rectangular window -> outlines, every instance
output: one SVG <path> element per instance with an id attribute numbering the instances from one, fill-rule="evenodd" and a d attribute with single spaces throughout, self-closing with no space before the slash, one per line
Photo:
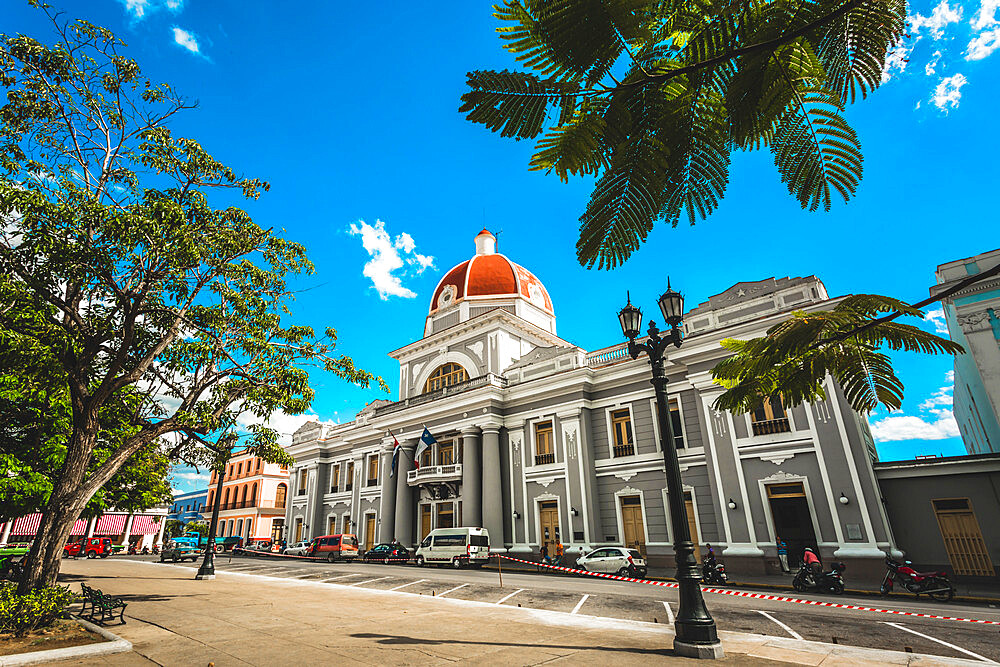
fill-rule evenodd
<path id="1" fill-rule="evenodd" d="M 552 421 L 543 422 L 535 424 L 534 430 L 535 442 L 535 465 L 539 465 L 555 463 L 555 456 L 553 448 L 553 425 Z"/>
<path id="2" fill-rule="evenodd" d="M 751 423 L 754 436 L 786 432 L 790 432 L 790 425 L 780 396 L 771 396 L 762 400 L 751 414 Z"/>
<path id="3" fill-rule="evenodd" d="M 635 448 L 630 413 L 626 407 L 625 409 L 616 410 L 611 413 L 612 425 L 614 441 L 613 442 L 613 456 L 617 457 L 630 456 L 635 454 Z"/>
<path id="4" fill-rule="evenodd" d="M 328 520 L 328 534 L 336 534 L 336 526 L 337 520 L 336 516 L 331 516 Z"/>
<path id="5" fill-rule="evenodd" d="M 419 463 L 421 467 L 428 467 L 432 465 L 432 447 L 427 447 L 421 454 Z"/>
<path id="6" fill-rule="evenodd" d="M 683 425 L 680 412 L 679 401 L 677 398 L 669 399 L 671 426 L 675 449 L 679 450 L 684 448 L 684 436 Z M 654 403 L 658 419 L 659 413 L 659 407 Z"/>
<path id="7" fill-rule="evenodd" d="M 368 463 L 367 486 L 375 486 L 378 482 L 378 465 L 379 461 L 377 453 L 369 456 Z"/>
<path id="8" fill-rule="evenodd" d="M 437 505 L 437 514 L 438 512 L 436 528 L 450 528 L 454 527 L 453 503 L 448 503 L 441 503 Z"/>
<path id="9" fill-rule="evenodd" d="M 299 471 L 299 485 L 297 495 L 305 495 L 307 486 L 308 474 L 308 469 L 303 469 Z"/>
<path id="10" fill-rule="evenodd" d="M 452 465 L 454 462 L 454 446 L 452 442 L 447 442 L 439 444 L 438 457 L 438 465 Z"/>
<path id="11" fill-rule="evenodd" d="M 346 485 L 345 490 L 350 492 L 353 488 L 354 470 L 354 462 L 350 461 L 347 465 L 346 474 Z"/>
<path id="12" fill-rule="evenodd" d="M 341 464 L 333 464 L 331 487 L 331 493 L 335 493 L 339 490 L 340 484 L 340 476 Z"/>
<path id="13" fill-rule="evenodd" d="M 343 528 L 342 533 L 351 533 L 351 523 L 349 515 L 344 515 L 342 524 Z"/>

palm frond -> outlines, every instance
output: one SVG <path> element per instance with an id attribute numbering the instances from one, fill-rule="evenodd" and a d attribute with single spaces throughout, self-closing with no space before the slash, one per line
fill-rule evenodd
<path id="1" fill-rule="evenodd" d="M 533 74 L 505 71 L 476 71 L 468 73 L 467 80 L 470 90 L 461 96 L 463 103 L 458 112 L 467 114 L 468 121 L 483 124 L 493 131 L 499 131 L 501 136 L 521 139 L 535 137 L 542 131 L 550 104 L 575 108 L 575 94 L 580 90 L 577 83 L 552 79 L 541 79 Z"/>

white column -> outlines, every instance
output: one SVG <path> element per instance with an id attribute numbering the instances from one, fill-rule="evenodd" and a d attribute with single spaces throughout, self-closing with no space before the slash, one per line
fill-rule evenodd
<path id="1" fill-rule="evenodd" d="M 87 538 L 93 537 L 95 531 L 98 518 L 94 517 L 95 518 L 90 519 L 88 524 L 87 533 Z"/>
<path id="2" fill-rule="evenodd" d="M 4 526 L 2 537 L 0 537 L 0 544 L 6 544 L 9 540 L 10 533 L 15 519 L 9 519 Z"/>
<path id="3" fill-rule="evenodd" d="M 162 516 L 160 522 L 160 526 L 158 535 L 155 543 L 162 545 L 163 541 L 163 537 L 165 529 L 166 520 L 167 520 L 166 516 Z"/>
<path id="4" fill-rule="evenodd" d="M 134 514 L 130 513 L 127 518 L 124 531 L 124 535 L 121 544 L 126 545 L 128 544 L 129 540 L 134 519 Z"/>

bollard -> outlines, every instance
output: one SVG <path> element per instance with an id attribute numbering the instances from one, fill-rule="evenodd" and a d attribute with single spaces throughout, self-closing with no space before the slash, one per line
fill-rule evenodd
<path id="1" fill-rule="evenodd" d="M 497 556 L 498 571 L 499 577 L 499 584 L 501 588 L 503 588 L 502 579 L 502 565 L 501 567 L 502 558 L 499 556 Z"/>

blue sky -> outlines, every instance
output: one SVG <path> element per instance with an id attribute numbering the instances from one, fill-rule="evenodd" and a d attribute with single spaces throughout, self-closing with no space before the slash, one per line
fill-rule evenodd
<path id="1" fill-rule="evenodd" d="M 926 297 L 936 265 L 997 247 L 997 215 L 987 195 L 1000 180 L 992 130 L 1000 54 L 999 0 L 921 1 L 910 4 L 911 35 L 893 57 L 887 83 L 869 99 L 849 107 L 847 117 L 860 134 L 866 171 L 857 198 L 826 213 L 803 213 L 780 182 L 768 153 L 736 154 L 726 197 L 717 214 L 693 227 L 657 226 L 644 247 L 622 268 L 612 272 L 582 269 L 574 257 L 579 218 L 593 182 L 582 178 L 563 185 L 556 177 L 526 170 L 533 143 L 503 140 L 457 113 L 467 70 L 515 67 L 496 35 L 489 2 L 454 2 L 433 11 L 418 3 L 337 3 L 303 6 L 269 2 L 150 0 L 57 2 L 69 18 L 83 17 L 116 31 L 149 78 L 168 82 L 201 105 L 177 120 L 174 131 L 193 138 L 242 173 L 270 181 L 271 191 L 246 207 L 260 225 L 277 227 L 307 246 L 318 273 L 302 283 L 295 317 L 317 329 L 338 328 L 342 351 L 396 387 L 398 367 L 385 353 L 420 337 L 432 290 L 445 271 L 473 254 L 472 237 L 485 226 L 499 233 L 499 250 L 533 271 L 547 286 L 555 306 L 560 336 L 588 350 L 615 343 L 622 337 L 615 315 L 627 290 L 649 310 L 669 275 L 692 306 L 738 281 L 816 274 L 833 294 L 880 292 L 912 302 Z M 908 392 L 902 413 L 871 415 L 882 459 L 965 452 L 950 416 L 950 359 L 900 354 L 897 362 Z M 314 416 L 326 420 L 348 420 L 367 402 L 385 394 L 360 390 L 317 372 Z M 20 0 L 0 0 L 3 32 L 24 32 L 52 41 L 40 15 Z M 204 480 L 185 470 L 174 476 L 177 488 L 189 491 Z M 280 417 L 274 423 L 289 433 L 303 418 Z"/>

